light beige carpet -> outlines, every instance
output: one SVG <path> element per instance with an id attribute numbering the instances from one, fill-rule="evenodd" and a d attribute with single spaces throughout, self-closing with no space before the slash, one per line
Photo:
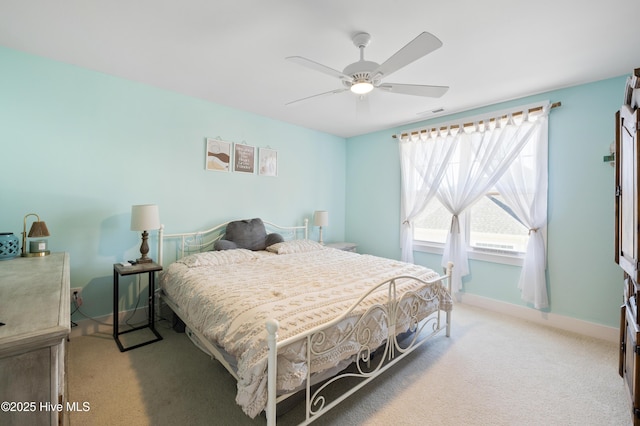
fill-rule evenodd
<path id="1" fill-rule="evenodd" d="M 514 318 L 459 304 L 454 307 L 452 337 L 439 336 L 398 365 L 345 401 L 315 424 L 366 425 L 628 425 L 632 422 L 623 380 L 618 375 L 618 347 L 614 344 L 544 327 Z M 102 334 L 73 338 L 69 344 L 68 367 L 69 402 L 89 403 L 90 410 L 70 414 L 71 425 L 240 425 L 265 424 L 264 415 L 252 420 L 235 404 L 235 382 L 225 369 L 195 347 L 185 335 L 176 333 L 161 321 L 159 328 L 165 340 L 121 354 L 110 335 Z M 299 406 L 279 419 L 285 425 L 293 424 L 302 412 Z"/>

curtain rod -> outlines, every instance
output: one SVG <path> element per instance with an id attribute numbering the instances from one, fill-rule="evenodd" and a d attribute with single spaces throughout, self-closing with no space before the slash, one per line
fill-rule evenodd
<path id="1" fill-rule="evenodd" d="M 421 133 L 435 130 L 439 130 L 435 126 L 430 128 L 426 128 L 421 130 L 413 131 L 409 133 L 403 133 L 399 136 L 404 137 L 411 135 L 417 135 Z M 537 112 L 542 110 L 544 108 L 541 106 L 539 107 L 535 107 L 528 110 L 528 113 L 532 113 Z M 460 125 L 452 125 L 450 126 L 445 126 L 438 128 L 441 130 L 445 130 L 449 127 L 455 129 L 460 127 Z M 561 102 L 559 101 L 551 104 L 551 109 L 561 106 Z M 465 123 L 461 126 L 466 127 L 473 126 L 475 123 Z M 511 114 L 516 117 L 521 115 L 524 113 L 521 111 Z M 391 138 L 397 138 L 397 134 L 393 134 Z M 499 118 L 507 118 L 506 114 Z M 487 121 L 492 121 L 496 118 L 492 118 Z"/>

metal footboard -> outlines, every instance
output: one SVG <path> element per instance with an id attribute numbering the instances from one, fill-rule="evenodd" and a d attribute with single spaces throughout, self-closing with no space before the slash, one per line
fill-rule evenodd
<path id="1" fill-rule="evenodd" d="M 430 339 L 444 330 L 446 337 L 450 336 L 451 324 L 451 305 L 445 310 L 442 305 L 451 303 L 451 275 L 453 264 L 449 262 L 445 275 L 426 281 L 407 276 L 393 278 L 374 287 L 364 295 L 347 311 L 331 322 L 324 324 L 297 336 L 278 342 L 278 322 L 270 319 L 266 324 L 269 351 L 268 360 L 268 398 L 266 412 L 268 425 L 276 425 L 276 405 L 278 401 L 276 381 L 277 373 L 277 355 L 279 350 L 293 343 L 304 341 L 306 348 L 307 377 L 306 382 L 306 409 L 305 420 L 300 424 L 308 424 L 315 420 L 384 372 Z M 358 346 L 353 368 L 342 372 L 316 387 L 311 387 L 311 380 L 313 360 L 340 349 L 344 342 L 356 340 Z M 356 322 L 348 333 L 338 341 L 327 346 L 327 331 L 353 313 L 364 299 L 382 288 L 388 289 L 388 298 L 386 303 L 369 306 Z M 381 345 L 372 346 L 374 332 L 367 321 L 374 315 L 386 322 L 387 335 Z M 419 289 L 398 294 L 397 283 L 401 280 L 415 280 L 421 283 Z M 355 379 L 355 384 L 342 393 L 335 395 L 335 384 Z M 431 288 L 426 297 L 423 291 L 427 287 Z"/>

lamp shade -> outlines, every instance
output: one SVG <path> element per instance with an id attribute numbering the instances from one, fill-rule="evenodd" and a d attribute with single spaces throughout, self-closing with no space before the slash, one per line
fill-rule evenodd
<path id="1" fill-rule="evenodd" d="M 43 221 L 37 221 L 33 222 L 27 237 L 33 238 L 44 237 L 48 237 L 51 235 L 50 234 L 47 227 L 45 222 Z"/>
<path id="2" fill-rule="evenodd" d="M 328 212 L 326 211 L 315 211 L 314 216 L 314 225 L 317 226 L 328 226 Z"/>
<path id="3" fill-rule="evenodd" d="M 131 219 L 131 230 L 136 231 L 142 231 L 160 229 L 160 222 L 158 206 L 154 204 L 147 204 L 145 205 L 136 205 L 132 206 Z"/>

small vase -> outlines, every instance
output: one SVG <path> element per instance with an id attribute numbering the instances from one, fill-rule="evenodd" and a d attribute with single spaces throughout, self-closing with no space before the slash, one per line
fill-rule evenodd
<path id="1" fill-rule="evenodd" d="M 0 233 L 0 260 L 6 260 L 11 259 L 15 257 L 19 254 L 19 239 L 12 233 Z"/>

